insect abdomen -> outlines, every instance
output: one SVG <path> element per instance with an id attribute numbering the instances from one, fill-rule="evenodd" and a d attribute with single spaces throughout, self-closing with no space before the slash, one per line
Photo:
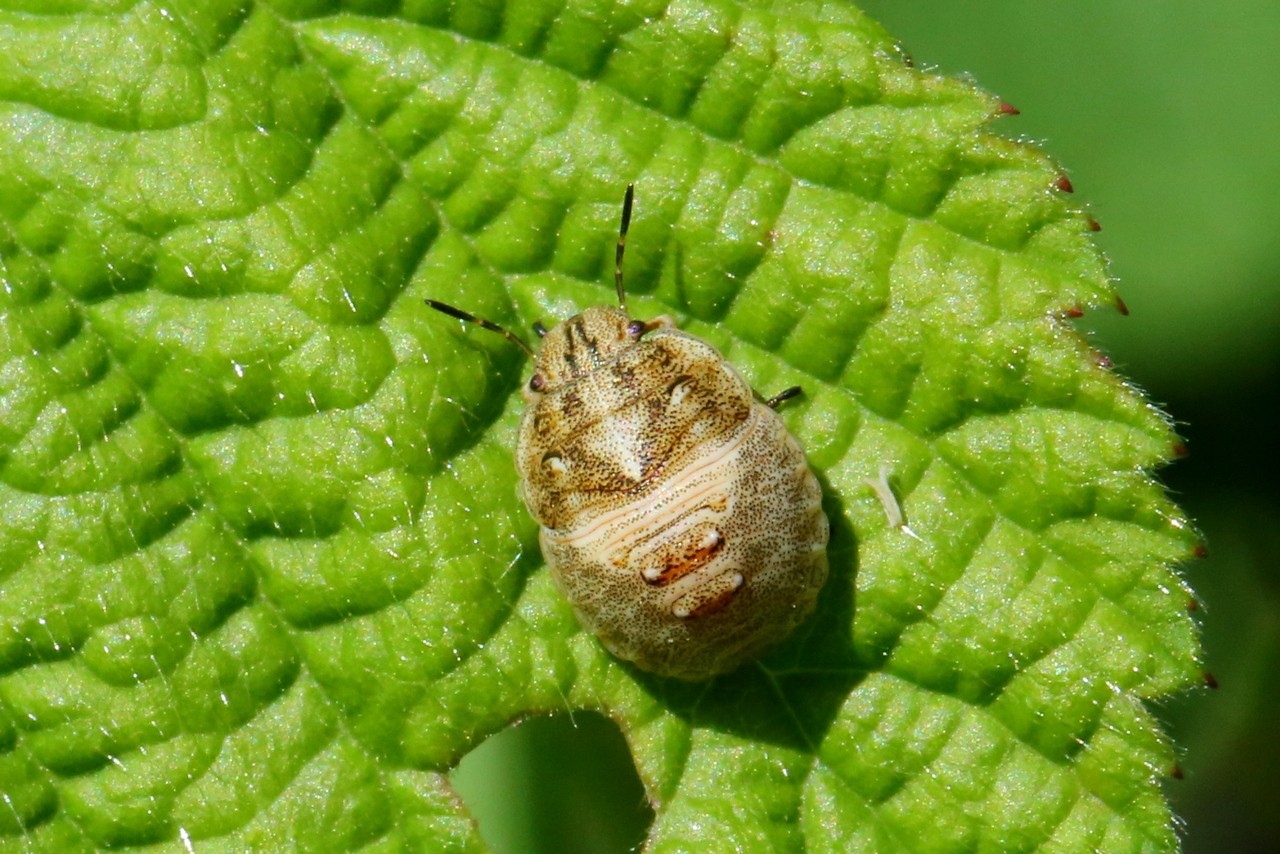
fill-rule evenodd
<path id="1" fill-rule="evenodd" d="M 702 678 L 731 669 L 789 633 L 810 612 L 828 572 L 825 551 L 829 526 L 820 506 L 820 489 L 798 446 L 774 411 L 757 403 L 741 429 L 684 469 L 670 473 L 660 487 L 622 509 L 574 528 L 542 531 L 542 547 L 554 576 L 584 623 L 613 653 L 653 672 L 684 678 Z"/>

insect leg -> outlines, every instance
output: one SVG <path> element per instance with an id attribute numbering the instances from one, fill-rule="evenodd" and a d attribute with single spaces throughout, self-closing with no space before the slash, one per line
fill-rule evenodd
<path id="1" fill-rule="evenodd" d="M 772 409 L 776 409 L 780 403 L 798 396 L 802 394 L 803 390 L 799 385 L 787 388 L 764 401 L 767 406 Z"/>

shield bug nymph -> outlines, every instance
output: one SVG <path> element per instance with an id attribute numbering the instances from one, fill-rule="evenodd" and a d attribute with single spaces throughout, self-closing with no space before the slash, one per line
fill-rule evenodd
<path id="1" fill-rule="evenodd" d="M 623 260 L 634 190 L 627 186 L 615 256 L 617 307 L 594 305 L 549 329 L 534 326 L 543 343 L 537 353 L 511 331 L 452 306 L 428 299 L 432 308 L 504 335 L 535 359 L 515 453 L 522 497 L 540 527 L 540 545 L 550 571 L 582 622 L 614 654 L 656 674 L 699 680 L 728 671 L 785 637 L 811 612 L 827 574 L 828 522 L 821 508 L 821 490 L 799 446 L 773 408 L 799 388 L 760 402 L 741 375 L 707 342 L 677 329 L 666 315 L 645 322 L 629 317 L 623 283 Z"/>

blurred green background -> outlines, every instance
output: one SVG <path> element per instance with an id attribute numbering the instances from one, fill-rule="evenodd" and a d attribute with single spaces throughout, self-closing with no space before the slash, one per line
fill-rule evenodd
<path id="1" fill-rule="evenodd" d="M 1080 321 L 1118 368 L 1175 417 L 1191 455 L 1163 472 L 1164 479 L 1205 534 L 1210 556 L 1185 569 L 1200 597 L 1206 664 L 1221 688 L 1191 692 L 1156 709 L 1180 748 L 1184 778 L 1166 783 L 1189 852 L 1280 852 L 1280 739 L 1275 721 L 1280 702 L 1280 577 L 1273 569 L 1280 554 L 1280 491 L 1277 487 L 1276 399 L 1280 386 L 1280 2 L 1273 0 L 1170 1 L 1157 4 L 1078 0 L 1054 4 L 1007 0 L 942 3 L 919 0 L 865 0 L 859 5 L 902 41 L 918 67 L 967 75 L 1023 111 L 997 123 L 996 131 L 1038 143 L 1065 167 L 1079 199 L 1104 227 L 1098 236 L 1132 315 L 1101 311 Z M 455 782 L 496 851 L 606 852 L 632 850 L 642 839 L 649 815 L 619 732 L 597 715 L 579 714 L 527 722 L 484 742 L 455 773 Z"/>

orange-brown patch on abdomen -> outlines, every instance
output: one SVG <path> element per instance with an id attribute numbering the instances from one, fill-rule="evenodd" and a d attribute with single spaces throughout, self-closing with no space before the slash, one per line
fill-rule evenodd
<path id="1" fill-rule="evenodd" d="M 722 551 L 726 543 L 725 537 L 719 529 L 713 527 L 708 530 L 704 528 L 700 533 L 695 529 L 694 536 L 684 540 L 682 546 L 664 554 L 655 555 L 662 568 L 655 573 L 648 569 L 641 574 L 647 584 L 660 587 L 669 585 L 707 565 Z"/>
<path id="2" fill-rule="evenodd" d="M 727 571 L 703 583 L 676 601 L 672 607 L 672 614 L 681 619 L 689 620 L 707 617 L 725 610 L 745 585 L 745 578 L 741 573 L 734 571 Z"/>

